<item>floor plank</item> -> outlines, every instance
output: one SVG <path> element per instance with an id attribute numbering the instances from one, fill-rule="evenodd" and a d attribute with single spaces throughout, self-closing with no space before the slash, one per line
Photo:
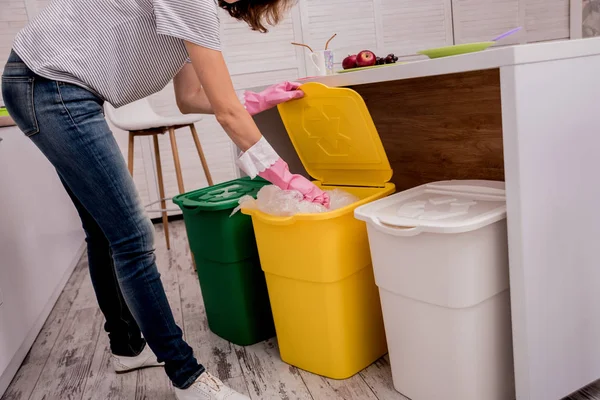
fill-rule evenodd
<path id="1" fill-rule="evenodd" d="M 312 395 L 313 399 L 350 400 L 378 400 L 373 391 L 366 383 L 360 374 L 358 374 L 351 378 L 344 380 L 335 380 L 329 379 L 304 371 L 300 370 L 300 374 L 304 382 Z"/>
<path id="2" fill-rule="evenodd" d="M 567 398 L 567 400 L 596 400 L 600 399 L 600 380 L 577 393 Z"/>
<path id="3" fill-rule="evenodd" d="M 115 374 L 112 364 L 108 338 L 107 335 L 100 334 L 91 364 L 82 398 L 82 400 L 135 400 L 136 390 L 138 382 L 138 373 L 119 374 Z"/>
<path id="4" fill-rule="evenodd" d="M 78 400 L 82 397 L 94 353 L 103 321 L 99 309 L 95 308 L 85 308 L 74 310 L 69 315 L 69 323 L 62 332 L 51 354 L 35 388 L 30 398 L 32 400 L 46 400 L 50 399 L 73 400 Z"/>
<path id="5" fill-rule="evenodd" d="M 238 346 L 234 346 L 237 355 L 240 361 L 244 375 L 250 389 L 250 395 L 252 399 L 282 399 L 286 400 L 305 399 L 317 399 L 312 397 L 298 370 L 285 363 L 280 359 L 276 338 L 250 346 L 242 347 Z"/>
<path id="6" fill-rule="evenodd" d="M 66 292 L 73 292 L 73 299 L 76 297 L 83 281 L 84 281 L 89 273 L 89 265 L 87 257 L 87 251 L 85 251 L 82 256 L 68 281 L 63 290 L 63 294 Z"/>
<path id="7" fill-rule="evenodd" d="M 174 390 L 170 381 L 162 368 L 152 368 L 138 371 L 137 384 L 137 391 L 135 396 L 135 400 L 171 400 L 171 399 L 175 400 Z"/>
<path id="8" fill-rule="evenodd" d="M 388 356 L 387 355 L 382 358 L 361 372 L 361 375 L 370 388 L 371 388 L 379 400 L 410 400 L 399 393 L 394 389 L 392 381 L 391 369 Z"/>
<path id="9" fill-rule="evenodd" d="M 71 314 L 75 311 L 86 309 L 95 309 L 99 310 L 95 294 L 89 273 L 87 272 L 84 277 L 83 281 L 80 287 L 71 307 Z"/>

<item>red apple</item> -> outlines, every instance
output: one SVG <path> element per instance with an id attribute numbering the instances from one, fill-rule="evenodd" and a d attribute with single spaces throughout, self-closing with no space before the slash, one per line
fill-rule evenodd
<path id="1" fill-rule="evenodd" d="M 358 54 L 356 58 L 356 63 L 358 67 L 366 67 L 375 65 L 376 61 L 376 57 L 374 53 L 371 51 L 365 50 L 358 53 Z"/>
<path id="2" fill-rule="evenodd" d="M 342 66 L 344 70 L 348 69 L 355 68 L 357 63 L 357 55 L 350 55 L 344 59 L 342 63 Z"/>

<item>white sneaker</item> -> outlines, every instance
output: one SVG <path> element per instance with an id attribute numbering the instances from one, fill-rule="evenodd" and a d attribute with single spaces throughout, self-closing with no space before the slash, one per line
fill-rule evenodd
<path id="1" fill-rule="evenodd" d="M 218 379 L 207 372 L 205 372 L 199 376 L 192 386 L 184 390 L 176 388 L 175 389 L 176 396 L 178 400 L 250 400 L 250 398 L 237 392 L 226 386 Z"/>
<path id="2" fill-rule="evenodd" d="M 131 357 L 112 355 L 112 362 L 116 373 L 123 373 L 145 368 L 163 366 L 165 363 L 159 363 L 156 356 L 147 344 L 146 344 L 142 352 L 137 356 Z"/>

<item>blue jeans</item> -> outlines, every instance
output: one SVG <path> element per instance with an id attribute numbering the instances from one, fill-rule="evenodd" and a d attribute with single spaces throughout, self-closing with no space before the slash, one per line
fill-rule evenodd
<path id="1" fill-rule="evenodd" d="M 105 327 L 111 340 L 111 350 L 118 355 L 135 356 L 146 346 L 140 331 L 160 362 L 164 360 L 166 373 L 176 387 L 186 389 L 205 371 L 194 357 L 192 348 L 183 340 L 182 332 L 175 322 L 155 263 L 153 226 L 142 207 L 133 181 L 120 150 L 104 117 L 102 100 L 87 90 L 74 85 L 45 79 L 32 72 L 13 51 L 10 56 L 2 77 L 2 92 L 5 105 L 18 126 L 52 163 L 79 213 L 86 235 L 90 273 L 99 305 L 106 319 Z"/>

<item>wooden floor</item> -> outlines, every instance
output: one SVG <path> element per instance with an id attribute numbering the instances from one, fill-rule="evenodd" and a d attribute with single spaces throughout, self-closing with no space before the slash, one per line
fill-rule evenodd
<path id="1" fill-rule="evenodd" d="M 197 277 L 194 271 L 182 220 L 170 223 L 172 250 L 166 251 L 162 227 L 157 225 L 157 261 L 169 300 L 178 323 L 184 330 L 186 340 L 195 350 L 197 358 L 213 373 L 235 389 L 255 399 L 370 400 L 407 400 L 393 389 L 388 358 L 382 359 L 347 381 L 335 381 L 316 376 L 283 363 L 279 358 L 276 339 L 247 347 L 235 346 L 212 334 L 208 328 Z M 107 337 L 103 330 L 103 318 L 97 306 L 87 269 L 85 257 L 78 265 L 16 377 L 1 400 L 78 400 L 83 399 L 108 400 L 175 399 L 170 383 L 160 367 L 117 376 L 111 369 Z M 600 400 L 600 383 L 572 396 L 570 400 Z"/>

